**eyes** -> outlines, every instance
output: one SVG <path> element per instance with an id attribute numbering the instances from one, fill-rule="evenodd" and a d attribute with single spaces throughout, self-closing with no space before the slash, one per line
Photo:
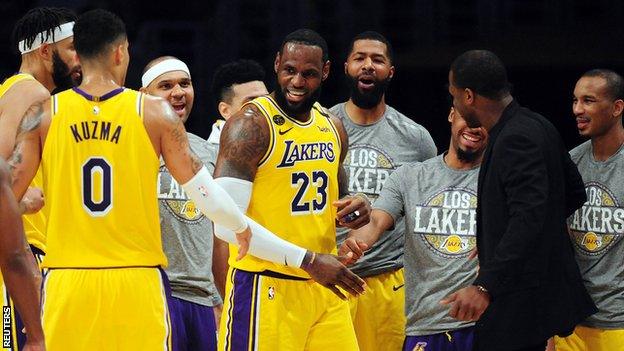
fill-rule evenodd
<path id="1" fill-rule="evenodd" d="M 183 89 L 189 88 L 191 85 L 191 81 L 189 80 L 183 80 L 179 82 L 166 81 L 160 82 L 158 85 L 158 89 L 163 90 L 170 90 L 174 88 L 175 86 L 179 84 L 179 86 Z"/>
<path id="2" fill-rule="evenodd" d="M 597 102 L 597 101 L 595 98 L 591 97 L 583 97 L 579 99 L 575 97 L 573 99 L 573 105 L 575 105 L 579 103 L 579 102 L 586 105 L 590 105 Z"/>
<path id="3" fill-rule="evenodd" d="M 316 70 L 309 69 L 301 72 L 301 76 L 305 79 L 318 78 L 320 78 L 320 72 Z M 294 67 L 290 66 L 285 66 L 283 70 L 287 75 L 296 75 L 297 71 Z"/>

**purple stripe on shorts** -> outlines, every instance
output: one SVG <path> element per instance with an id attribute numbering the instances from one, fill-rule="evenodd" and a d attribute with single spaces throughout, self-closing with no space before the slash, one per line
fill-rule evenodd
<path id="1" fill-rule="evenodd" d="M 473 351 L 474 331 L 474 327 L 468 327 L 442 333 L 418 336 L 406 336 L 403 346 L 403 351 Z"/>
<path id="2" fill-rule="evenodd" d="M 168 351 L 170 350 L 169 345 L 169 341 L 171 338 L 172 329 L 170 323 L 169 310 L 168 306 L 170 305 L 172 297 L 170 285 L 168 277 L 165 272 L 161 267 L 158 267 L 158 270 L 161 276 L 164 289 L 167 306 L 166 320 L 165 320 L 167 331 L 167 335 L 166 350 Z"/>
<path id="3" fill-rule="evenodd" d="M 229 331 L 231 334 L 231 350 L 236 351 L 247 350 L 250 340 L 250 336 L 252 337 L 250 330 L 250 320 L 252 317 L 252 303 L 254 296 L 254 282 L 257 278 L 256 274 L 239 270 L 234 271 L 233 292 L 233 307 L 231 328 Z"/>

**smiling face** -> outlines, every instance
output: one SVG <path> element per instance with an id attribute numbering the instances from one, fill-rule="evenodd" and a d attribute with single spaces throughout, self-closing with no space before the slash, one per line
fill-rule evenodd
<path id="1" fill-rule="evenodd" d="M 158 76 L 155 80 L 150 83 L 146 89 L 146 92 L 152 95 L 161 97 L 167 100 L 171 105 L 178 116 L 185 122 L 190 114 L 193 105 L 194 95 L 193 85 L 191 79 L 185 71 L 171 71 Z"/>
<path id="2" fill-rule="evenodd" d="M 297 117 L 306 118 L 313 104 L 318 100 L 322 83 L 327 77 L 329 73 L 329 61 L 323 62 L 323 53 L 321 47 L 295 43 L 286 43 L 281 52 L 277 54 L 274 66 L 277 77 L 278 86 L 275 92 L 276 101 L 287 114 L 293 117 Z"/>
<path id="3" fill-rule="evenodd" d="M 578 80 L 574 89 L 573 112 L 576 118 L 577 128 L 580 135 L 591 138 L 604 135 L 621 121 L 621 110 L 615 102 L 620 100 L 615 100 L 609 96 L 606 78 L 593 77 L 583 77 Z"/>
<path id="4" fill-rule="evenodd" d="M 484 151 L 488 139 L 486 130 L 482 127 L 470 128 L 463 117 L 454 109 L 452 109 L 448 117 L 448 119 L 451 124 L 451 149 L 455 150 L 460 161 L 469 162 L 476 160 Z"/>
<path id="5" fill-rule="evenodd" d="M 351 92 L 351 98 L 357 107 L 364 108 L 371 108 L 377 105 L 381 100 L 394 74 L 394 68 L 388 56 L 386 44 L 376 40 L 368 39 L 356 40 L 353 44 L 353 48 L 345 64 L 345 73 L 349 81 Z"/>

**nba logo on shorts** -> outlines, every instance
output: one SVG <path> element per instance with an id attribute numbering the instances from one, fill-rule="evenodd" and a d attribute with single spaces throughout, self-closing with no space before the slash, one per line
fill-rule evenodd
<path id="1" fill-rule="evenodd" d="M 273 288 L 272 286 L 268 288 L 268 298 L 269 300 L 273 300 L 275 295 L 275 291 L 274 286 Z"/>
<path id="2" fill-rule="evenodd" d="M 414 348 L 413 351 L 425 351 L 425 347 L 427 346 L 427 342 L 418 342 Z"/>

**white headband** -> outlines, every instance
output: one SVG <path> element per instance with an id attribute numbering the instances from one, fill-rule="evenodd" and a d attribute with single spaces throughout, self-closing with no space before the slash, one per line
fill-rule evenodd
<path id="1" fill-rule="evenodd" d="M 190 72 L 186 64 L 180 60 L 176 59 L 167 59 L 156 64 L 150 68 L 143 74 L 142 79 L 142 87 L 146 87 L 153 81 L 162 74 L 174 71 L 182 71 L 188 74 L 190 79 Z"/>
<path id="2" fill-rule="evenodd" d="M 18 43 L 18 48 L 22 55 L 38 49 L 41 45 L 45 43 L 49 44 L 57 42 L 67 38 L 73 36 L 73 31 L 74 21 L 62 24 L 57 27 L 55 27 L 51 34 L 47 36 L 46 40 L 43 38 L 46 37 L 46 31 L 40 33 L 36 36 L 34 40 L 30 46 L 27 45 L 27 40 L 25 39 Z"/>

